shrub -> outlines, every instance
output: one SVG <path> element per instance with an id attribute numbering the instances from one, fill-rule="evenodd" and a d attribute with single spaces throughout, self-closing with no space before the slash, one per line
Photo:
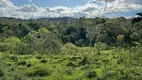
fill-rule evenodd
<path id="1" fill-rule="evenodd" d="M 89 78 L 96 78 L 97 76 L 97 75 L 96 71 L 90 71 L 86 73 L 86 77 Z"/>
<path id="2" fill-rule="evenodd" d="M 105 79 L 109 79 L 114 77 L 115 75 L 116 74 L 112 71 L 107 72 L 105 73 L 103 78 Z"/>
<path id="3" fill-rule="evenodd" d="M 0 77 L 3 77 L 4 76 L 4 72 L 0 69 Z"/>
<path id="4" fill-rule="evenodd" d="M 48 70 L 40 69 L 36 69 L 34 70 L 33 70 L 27 73 L 27 76 L 32 77 L 40 76 L 41 77 L 48 76 L 50 74 Z"/>
<path id="5" fill-rule="evenodd" d="M 38 59 L 42 59 L 42 56 L 40 55 L 36 55 L 37 60 Z"/>
<path id="6" fill-rule="evenodd" d="M 4 41 L 5 47 L 6 50 L 11 53 L 16 53 L 25 54 L 22 52 L 25 52 L 25 49 L 24 48 L 26 47 L 26 43 L 25 45 L 18 37 L 13 37 L 15 36 L 8 38 Z"/>
<path id="7" fill-rule="evenodd" d="M 74 73 L 70 70 L 68 69 L 64 71 L 66 72 L 65 73 L 69 75 L 72 75 Z"/>
<path id="8" fill-rule="evenodd" d="M 43 59 L 39 62 L 44 63 L 46 63 L 48 61 Z"/>
<path id="9" fill-rule="evenodd" d="M 88 57 L 84 57 L 79 63 L 79 65 L 83 65 L 88 64 L 90 63 L 87 58 Z"/>
<path id="10" fill-rule="evenodd" d="M 109 49 L 109 47 L 106 43 L 98 42 L 96 43 L 95 43 L 94 47 L 98 50 L 105 50 Z"/>
<path id="11" fill-rule="evenodd" d="M 63 46 L 66 48 L 75 48 L 77 47 L 73 44 L 71 43 L 67 43 Z"/>
<path id="12" fill-rule="evenodd" d="M 75 56 L 72 57 L 68 59 L 72 61 L 78 61 L 76 60 L 81 59 L 81 57 Z"/>
<path id="13" fill-rule="evenodd" d="M 73 62 L 69 62 L 68 64 L 67 62 L 67 66 L 76 66 Z"/>
<path id="14" fill-rule="evenodd" d="M 15 56 L 12 56 L 9 58 L 15 62 L 19 61 L 17 60 L 19 59 Z"/>
<path id="15" fill-rule="evenodd" d="M 33 65 L 31 63 L 26 63 L 28 64 L 25 66 L 30 67 Z"/>
<path id="16" fill-rule="evenodd" d="M 135 41 L 134 42 L 133 40 L 132 45 L 136 46 L 140 46 L 140 43 Z"/>
<path id="17" fill-rule="evenodd" d="M 41 76 L 39 77 L 49 76 L 51 74 L 49 70 L 45 68 L 42 67 L 44 66 L 40 67 L 36 67 L 30 70 L 26 73 L 28 77 L 36 77 Z"/>
<path id="18" fill-rule="evenodd" d="M 26 61 L 20 61 L 19 60 L 18 65 L 26 65 Z"/>

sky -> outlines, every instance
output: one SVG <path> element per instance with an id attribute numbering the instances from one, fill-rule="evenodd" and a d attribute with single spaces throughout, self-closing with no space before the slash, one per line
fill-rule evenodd
<path id="1" fill-rule="evenodd" d="M 82 17 L 84 16 L 88 18 L 101 17 L 106 17 L 113 18 L 123 16 L 127 18 L 134 17 L 136 13 L 141 12 L 142 12 L 142 0 L 0 0 L 0 16 L 3 17 L 10 17 L 26 19 L 33 18 L 50 17 L 75 17 L 77 18 Z"/>

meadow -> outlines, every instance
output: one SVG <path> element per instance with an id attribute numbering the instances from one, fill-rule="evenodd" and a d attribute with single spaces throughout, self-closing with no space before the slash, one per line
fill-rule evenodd
<path id="1" fill-rule="evenodd" d="M 130 49 L 125 49 L 115 48 L 107 50 L 103 47 L 102 47 L 99 52 L 96 47 L 85 47 L 81 48 L 76 46 L 72 44 L 66 44 L 63 48 L 60 53 L 56 54 L 52 54 L 44 55 L 46 54 L 40 55 L 41 54 L 24 55 L 20 55 L 4 53 L 0 53 L 0 59 L 1 63 L 0 64 L 0 76 L 2 80 L 141 80 L 142 78 L 142 53 L 142 47 L 134 47 Z"/>

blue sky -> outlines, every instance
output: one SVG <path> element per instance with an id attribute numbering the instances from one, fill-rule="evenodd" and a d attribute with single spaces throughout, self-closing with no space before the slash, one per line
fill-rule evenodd
<path id="1" fill-rule="evenodd" d="M 107 0 L 0 0 L 0 16 L 7 17 L 24 18 L 32 18 L 49 17 L 81 17 L 83 16 L 91 18 L 97 17 L 101 17 L 103 16 L 111 18 L 123 16 L 128 18 L 130 17 L 134 17 L 137 12 L 141 12 L 142 10 L 142 0 L 108 0 L 106 9 L 104 10 L 105 5 Z"/>
<path id="2" fill-rule="evenodd" d="M 61 6 L 74 7 L 78 5 L 85 5 L 86 4 L 88 0 L 11 0 L 11 3 L 12 1 L 15 5 L 19 6 L 33 3 L 34 4 L 40 7 L 52 7 Z M 31 1 L 32 1 L 32 2 L 31 3 Z"/>

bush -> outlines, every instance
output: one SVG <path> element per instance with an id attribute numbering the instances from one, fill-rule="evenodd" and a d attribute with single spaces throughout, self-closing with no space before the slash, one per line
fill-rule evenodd
<path id="1" fill-rule="evenodd" d="M 66 71 L 65 69 L 65 73 L 69 75 L 72 75 L 73 74 L 72 70 L 67 69 Z"/>
<path id="2" fill-rule="evenodd" d="M 79 65 L 85 65 L 90 63 L 87 58 L 88 57 L 84 57 L 79 63 Z"/>
<path id="3" fill-rule="evenodd" d="M 78 61 L 76 60 L 81 59 L 81 57 L 74 56 L 69 59 L 69 60 L 74 61 Z"/>
<path id="4" fill-rule="evenodd" d="M 140 46 L 140 43 L 135 41 L 133 41 L 132 44 L 134 46 Z"/>
<path id="5" fill-rule="evenodd" d="M 37 67 L 35 68 L 34 68 L 30 70 L 26 73 L 28 77 L 36 77 L 41 76 L 39 77 L 49 76 L 51 74 L 49 70 L 45 68 L 41 67 Z"/>
<path id="6" fill-rule="evenodd" d="M 97 76 L 97 75 L 96 71 L 88 71 L 90 72 L 86 73 L 86 77 L 89 78 L 96 78 Z"/>
<path id="7" fill-rule="evenodd" d="M 42 63 L 46 63 L 48 61 L 43 59 L 39 62 Z"/>
<path id="8" fill-rule="evenodd" d="M 71 43 L 67 43 L 63 46 L 66 48 L 75 48 L 77 47 L 73 44 Z"/>
<path id="9" fill-rule="evenodd" d="M 98 42 L 96 43 L 95 43 L 94 47 L 98 50 L 105 50 L 109 49 L 109 47 L 106 43 Z"/>
<path id="10" fill-rule="evenodd" d="M 15 56 L 12 56 L 9 58 L 15 62 L 19 61 L 17 60 L 19 59 Z"/>
<path id="11" fill-rule="evenodd" d="M 38 59 L 42 59 L 42 56 L 40 55 L 36 55 L 37 60 Z"/>
<path id="12" fill-rule="evenodd" d="M 4 76 L 4 72 L 0 69 L 0 77 L 3 77 Z"/>
<path id="13" fill-rule="evenodd" d="M 17 65 L 26 65 L 26 61 L 21 61 L 17 63 L 19 64 Z"/>
<path id="14" fill-rule="evenodd" d="M 25 66 L 30 67 L 33 65 L 31 63 L 26 63 L 28 64 Z"/>
<path id="15" fill-rule="evenodd" d="M 68 64 L 67 62 L 67 66 L 76 66 L 73 62 L 69 62 Z"/>

